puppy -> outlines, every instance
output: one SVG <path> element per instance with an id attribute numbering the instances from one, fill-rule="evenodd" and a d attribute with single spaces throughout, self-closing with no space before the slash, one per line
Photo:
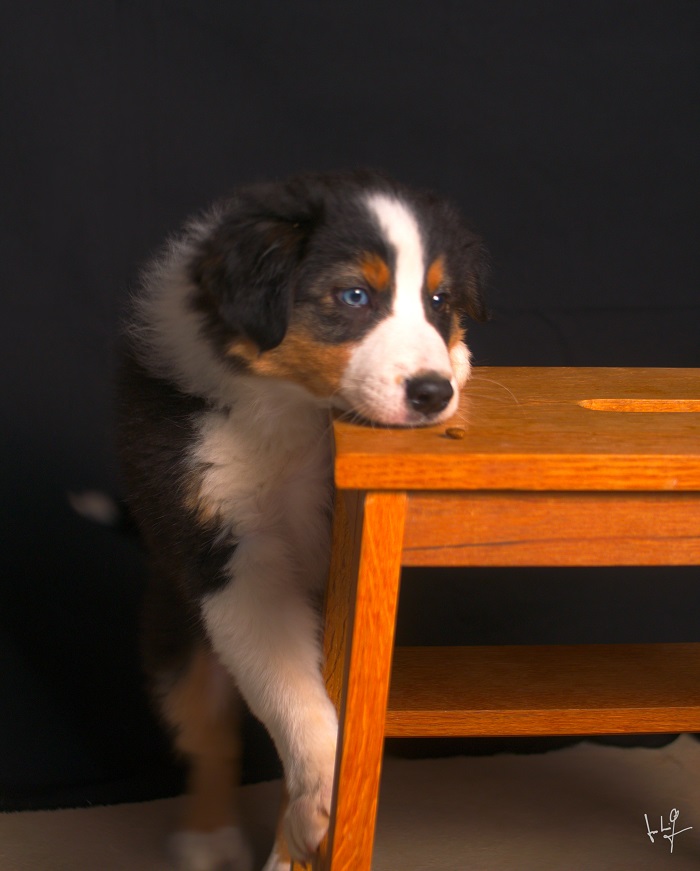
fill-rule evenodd
<path id="1" fill-rule="evenodd" d="M 287 796 L 286 813 L 265 871 L 288 869 L 289 857 L 308 862 L 327 831 L 338 724 L 322 678 L 320 608 L 328 568 L 332 489 L 330 408 L 371 423 L 395 426 L 433 425 L 452 415 L 471 367 L 464 340 L 466 317 L 480 318 L 485 258 L 481 242 L 448 204 L 431 194 L 410 190 L 377 173 L 305 175 L 284 182 L 246 187 L 185 227 L 146 270 L 131 311 L 120 389 L 119 440 L 128 501 L 148 551 L 151 577 L 145 605 L 144 655 L 154 699 L 191 771 L 185 826 L 174 842 L 181 869 L 251 868 L 251 854 L 239 830 L 234 797 L 240 759 L 236 725 L 241 697 L 268 730 L 282 759 Z"/>

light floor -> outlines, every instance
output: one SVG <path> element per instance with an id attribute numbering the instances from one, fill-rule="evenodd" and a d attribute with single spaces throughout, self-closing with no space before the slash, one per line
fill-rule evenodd
<path id="1" fill-rule="evenodd" d="M 621 748 L 585 743 L 541 755 L 411 760 L 388 759 L 386 763 L 373 871 L 593 871 L 697 871 L 700 867 L 700 743 L 689 736 L 683 736 L 663 749 Z M 0 871 L 167 871 L 163 844 L 177 817 L 179 798 L 151 802 L 85 809 L 0 815 Z M 263 783 L 244 788 L 245 823 L 261 866 L 272 836 L 279 783 Z M 677 809 L 676 831 L 693 827 L 676 835 L 673 844 L 663 837 L 673 809 Z M 653 836 L 654 843 L 647 833 L 646 813 Z"/>

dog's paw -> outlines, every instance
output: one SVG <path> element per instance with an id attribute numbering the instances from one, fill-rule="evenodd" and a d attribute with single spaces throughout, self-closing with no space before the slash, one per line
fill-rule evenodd
<path id="1" fill-rule="evenodd" d="M 280 858 L 276 848 L 273 848 L 272 852 L 269 857 L 262 871 L 289 871 L 290 867 L 290 860 L 288 859 L 284 860 Z"/>
<path id="2" fill-rule="evenodd" d="M 238 828 L 230 826 L 208 833 L 193 831 L 179 832 L 172 836 L 170 843 L 170 850 L 177 871 L 252 871 L 253 861 L 251 849 Z"/>
<path id="3" fill-rule="evenodd" d="M 331 789 L 320 789 L 313 793 L 305 794 L 290 800 L 285 816 L 285 833 L 290 853 L 295 860 L 302 862 L 308 862 L 316 851 L 327 832 L 329 824 L 331 795 Z"/>

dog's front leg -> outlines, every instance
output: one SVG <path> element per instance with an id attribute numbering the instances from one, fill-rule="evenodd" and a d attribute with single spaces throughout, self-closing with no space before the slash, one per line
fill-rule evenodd
<path id="1" fill-rule="evenodd" d="M 253 713 L 264 723 L 273 738 L 283 763 L 289 799 L 285 823 L 285 830 L 291 855 L 296 860 L 308 862 L 328 829 L 337 736 L 337 719 L 334 707 L 327 695 L 321 671 L 320 618 L 311 601 L 311 583 L 303 578 L 285 537 L 259 533 L 240 542 L 229 565 L 230 579 L 225 587 L 203 600 L 202 611 L 205 627 L 219 658 L 231 673 Z"/>

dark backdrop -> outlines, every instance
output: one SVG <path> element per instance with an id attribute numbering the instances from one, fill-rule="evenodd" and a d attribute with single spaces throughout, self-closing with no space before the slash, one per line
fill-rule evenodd
<path id="1" fill-rule="evenodd" d="M 28 0 L 4 6 L 0 27 L 2 76 L 0 190 L 2 213 L 0 352 L 6 356 L 2 410 L 2 582 L 0 608 L 0 799 L 6 808 L 153 796 L 179 784 L 142 693 L 134 633 L 142 578 L 137 546 L 70 513 L 65 492 L 89 487 L 119 493 L 111 431 L 111 382 L 119 312 L 140 262 L 186 215 L 239 183 L 305 169 L 374 165 L 411 182 L 432 186 L 454 198 L 488 238 L 495 268 L 489 299 L 494 320 L 470 333 L 477 364 L 700 366 L 698 275 L 699 5 L 692 0 L 519 3 L 505 0 L 347 3 L 190 0 L 60 3 Z M 696 569 L 614 571 L 473 571 L 442 575 L 438 584 L 411 573 L 404 585 L 399 635 L 403 642 L 700 640 Z M 248 778 L 273 772 L 268 744 L 253 732 Z"/>

